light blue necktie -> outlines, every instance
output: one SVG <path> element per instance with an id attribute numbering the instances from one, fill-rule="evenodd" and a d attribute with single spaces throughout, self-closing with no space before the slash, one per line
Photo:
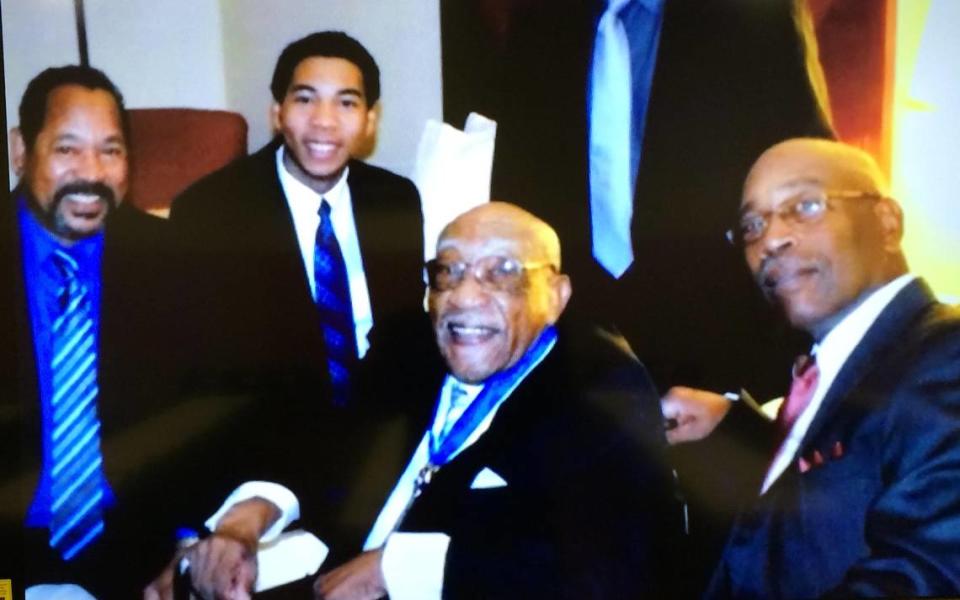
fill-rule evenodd
<path id="1" fill-rule="evenodd" d="M 357 349 L 351 299 L 345 262 L 332 225 L 330 204 L 323 198 L 319 212 L 321 218 L 316 235 L 314 258 L 315 298 L 319 319 L 325 342 L 328 367 L 332 388 L 334 406 L 345 406 L 349 398 L 351 371 L 357 359 Z"/>
<path id="2" fill-rule="evenodd" d="M 454 425 L 469 405 L 469 397 L 465 388 L 455 380 L 451 385 L 449 397 L 449 402 L 444 423 L 439 438 L 443 439 L 447 436 Z"/>
<path id="3" fill-rule="evenodd" d="M 57 293 L 58 311 L 52 326 L 53 357 L 51 362 L 52 384 L 50 443 L 52 460 L 50 469 L 51 495 L 50 546 L 69 562 L 104 531 L 103 510 L 105 482 L 100 444 L 100 424 L 97 414 L 97 348 L 89 292 L 77 276 L 78 264 L 67 252 L 57 249 L 50 257 L 63 283 Z"/>
<path id="4" fill-rule="evenodd" d="M 590 95 L 590 198 L 593 257 L 614 277 L 619 278 L 633 262 L 631 223 L 633 211 L 633 189 L 631 171 L 631 122 L 632 82 L 629 41 L 619 13 L 631 0 L 611 0 L 598 24 L 592 64 Z"/>

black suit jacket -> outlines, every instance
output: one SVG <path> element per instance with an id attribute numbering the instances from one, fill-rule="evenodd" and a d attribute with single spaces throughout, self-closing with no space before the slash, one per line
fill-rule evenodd
<path id="1" fill-rule="evenodd" d="M 219 394 L 224 392 L 250 400 L 248 415 L 230 445 L 236 450 L 216 474 L 225 492 L 247 478 L 280 481 L 298 493 L 308 513 L 327 518 L 319 528 L 333 544 L 346 520 L 354 530 L 368 525 L 370 515 L 350 512 L 349 505 L 371 506 L 375 501 L 356 499 L 354 486 L 367 452 L 374 444 L 379 419 L 389 419 L 410 390 L 418 388 L 414 366 L 421 356 L 434 354 L 430 327 L 423 309 L 422 226 L 418 192 L 409 180 L 358 161 L 350 161 L 348 181 L 374 322 L 369 351 L 354 378 L 358 388 L 352 398 L 369 402 L 337 411 L 330 406 L 324 342 L 293 224 L 275 165 L 279 139 L 195 183 L 173 202 L 171 218 L 183 257 L 188 328 L 194 350 L 193 389 Z"/>
<path id="2" fill-rule="evenodd" d="M 324 344 L 293 224 L 277 172 L 275 154 L 280 141 L 275 140 L 253 155 L 240 159 L 195 183 L 174 201 L 170 216 L 186 254 L 185 260 L 196 265 L 196 284 L 204 293 L 192 294 L 199 304 L 201 343 L 206 345 L 208 365 L 229 370 L 232 377 L 273 377 L 295 386 L 322 388 L 327 380 Z M 348 182 L 374 320 L 371 345 L 391 324 L 422 311 L 422 223 L 417 190 L 409 180 L 358 161 L 351 161 Z"/>
<path id="3" fill-rule="evenodd" d="M 556 228 L 562 243 L 565 269 L 578 287 L 571 308 L 618 326 L 663 390 L 675 383 L 729 390 L 748 382 L 757 393 L 779 391 L 780 378 L 769 375 L 796 354 L 750 282 L 741 255 L 727 246 L 723 236 L 736 217 L 741 185 L 751 164 L 765 148 L 790 136 L 828 134 L 804 68 L 804 57 L 792 17 L 790 0 L 752 1 L 666 0 L 635 193 L 633 232 L 635 263 L 617 282 L 592 260 L 589 210 L 587 93 L 595 27 L 606 3 L 592 0 L 532 1 L 512 3 L 508 21 L 484 31 L 480 14 L 485 3 L 452 0 L 442 3 L 446 119 L 460 123 L 469 110 L 478 110 L 498 121 L 492 185 L 494 197 L 521 204 Z M 744 373 L 743 364 L 758 366 Z"/>
<path id="4" fill-rule="evenodd" d="M 204 444 L 211 442 L 216 420 L 229 420 L 225 412 L 214 413 L 191 403 L 176 401 L 173 373 L 175 304 L 166 272 L 170 265 L 163 252 L 170 247 L 166 228 L 162 221 L 123 204 L 106 221 L 102 273 L 102 294 L 97 401 L 105 474 L 118 499 L 116 505 L 105 513 L 105 535 L 66 566 L 48 550 L 46 529 L 24 529 L 24 518 L 38 481 L 41 456 L 40 407 L 34 349 L 20 260 L 20 242 L 13 201 L 9 199 L 0 211 L 0 264 L 7 283 L 0 292 L 0 314 L 2 383 L 0 424 L 4 475 L 0 490 L 2 513 L 0 563 L 20 594 L 30 582 L 77 581 L 99 597 L 134 597 L 169 559 L 180 514 L 203 493 L 192 476 L 203 469 Z"/>
<path id="5" fill-rule="evenodd" d="M 487 433 L 438 471 L 401 524 L 400 531 L 443 532 L 451 536 L 444 572 L 444 598 L 564 597 L 577 598 L 663 597 L 672 574 L 669 567 L 680 525 L 679 509 L 673 503 L 669 475 L 663 456 L 664 442 L 658 398 L 643 367 L 629 352 L 609 339 L 563 329 L 553 351 L 528 375 L 500 407 Z M 487 467 L 507 481 L 506 487 L 471 489 L 472 480 Z"/>
<path id="6" fill-rule="evenodd" d="M 953 597 L 960 594 L 960 489 L 955 483 L 960 479 L 960 310 L 937 303 L 926 284 L 916 280 L 899 293 L 876 320 L 840 370 L 797 452 L 812 464 L 815 450 L 825 462 L 801 474 L 796 460 L 765 493 L 737 519 L 707 597 L 756 598 L 793 598 L 873 596 L 911 597 L 924 596 Z"/>

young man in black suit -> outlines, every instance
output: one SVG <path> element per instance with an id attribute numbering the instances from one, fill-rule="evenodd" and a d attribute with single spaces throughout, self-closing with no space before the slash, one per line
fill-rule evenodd
<path id="1" fill-rule="evenodd" d="M 731 232 L 764 294 L 783 311 L 789 323 L 814 337 L 813 360 L 794 372 L 795 381 L 773 425 L 756 418 L 740 403 L 732 409 L 724 397 L 685 388 L 672 390 L 664 399 L 664 414 L 678 423 L 669 435 L 675 443 L 704 437 L 723 419 L 714 437 L 732 435 L 755 450 L 756 498 L 735 523 L 706 597 L 714 598 L 915 597 L 955 597 L 960 591 L 960 490 L 948 483 L 960 477 L 960 312 L 937 302 L 925 282 L 910 274 L 900 245 L 904 219 L 872 157 L 857 148 L 826 140 L 794 139 L 772 146 L 755 163 L 745 183 L 738 224 Z M 730 470 L 750 468 L 738 462 Z"/>
<path id="2" fill-rule="evenodd" d="M 224 493 L 243 480 L 277 480 L 294 489 L 332 523 L 366 523 L 363 517 L 341 517 L 341 511 L 355 512 L 364 502 L 352 494 L 357 465 L 379 434 L 379 426 L 415 387 L 411 362 L 432 351 L 428 323 L 423 309 L 422 224 L 418 192 L 410 180 L 355 159 L 376 133 L 381 78 L 375 60 L 358 41 L 339 31 L 313 33 L 288 45 L 279 56 L 270 85 L 273 100 L 269 109 L 277 137 L 263 148 L 196 182 L 173 202 L 171 220 L 185 256 L 186 327 L 192 338 L 193 383 L 198 391 L 241 395 L 249 399 L 246 424 L 235 432 L 233 457 L 209 477 L 221 480 Z"/>
<path id="3" fill-rule="evenodd" d="M 194 184 L 174 201 L 170 217 L 198 276 L 194 282 L 204 294 L 198 297 L 199 342 L 205 346 L 205 366 L 236 381 L 252 380 L 297 394 L 304 390 L 325 396 L 318 403 L 349 404 L 350 391 L 331 379 L 335 358 L 350 372 L 390 327 L 409 317 L 421 304 L 422 222 L 417 191 L 410 180 L 354 159 L 376 132 L 380 87 L 379 70 L 373 58 L 359 42 L 343 33 L 326 31 L 310 35 L 288 45 L 278 59 L 270 87 L 274 99 L 269 110 L 277 137 L 253 155 L 240 159 Z M 318 300 L 332 284 L 318 281 L 319 256 L 326 259 L 331 234 L 339 256 L 336 269 L 347 289 L 334 288 L 340 304 L 331 309 Z M 331 356 L 333 334 L 346 336 L 343 355 Z M 328 241 L 317 241 L 321 228 Z M 331 333 L 329 325 L 342 326 Z"/>
<path id="4" fill-rule="evenodd" d="M 197 452 L 188 453 L 189 463 L 177 462 L 177 446 L 185 437 L 170 431 L 158 438 L 164 419 L 194 414 L 171 400 L 170 291 L 164 250 L 170 246 L 164 222 L 136 210 L 125 201 L 128 187 L 127 125 L 122 95 L 104 73 L 89 67 L 67 66 L 44 70 L 29 83 L 20 105 L 20 124 L 11 134 L 11 160 L 20 180 L 0 210 L 0 265 L 5 275 L 0 297 L 0 394 L 4 482 L 0 488 L 1 578 L 12 578 L 17 595 L 33 583 L 77 583 L 98 597 L 132 597 L 172 545 L 175 519 L 190 496 L 167 493 L 184 464 L 196 465 Z"/>

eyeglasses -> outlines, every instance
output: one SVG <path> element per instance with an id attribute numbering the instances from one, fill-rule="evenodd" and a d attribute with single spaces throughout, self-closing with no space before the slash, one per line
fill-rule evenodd
<path id="1" fill-rule="evenodd" d="M 513 258 L 498 256 L 487 256 L 471 263 L 461 261 L 449 262 L 433 259 L 427 262 L 424 269 L 429 287 L 434 292 L 450 291 L 459 286 L 468 272 L 485 290 L 513 292 L 521 288 L 526 282 L 525 274 L 529 271 L 546 268 L 555 272 L 559 271 L 555 265 L 543 262 L 529 262 L 525 263 Z"/>
<path id="2" fill-rule="evenodd" d="M 872 192 L 849 190 L 828 191 L 821 190 L 801 193 L 784 201 L 772 210 L 762 211 L 753 211 L 743 214 L 738 225 L 725 232 L 726 240 L 737 248 L 753 244 L 761 239 L 769 227 L 775 215 L 792 227 L 816 222 L 824 215 L 831 199 L 858 199 L 862 198 L 881 199 L 882 195 Z"/>

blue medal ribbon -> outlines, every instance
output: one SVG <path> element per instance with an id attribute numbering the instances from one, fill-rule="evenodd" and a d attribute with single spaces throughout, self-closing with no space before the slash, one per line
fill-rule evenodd
<path id="1" fill-rule="evenodd" d="M 438 439 L 431 428 L 429 435 L 429 467 L 437 468 L 449 462 L 479 425 L 499 403 L 503 399 L 507 397 L 532 368 L 536 366 L 553 346 L 557 338 L 557 332 L 555 326 L 547 326 L 523 356 L 513 366 L 492 376 L 485 381 L 481 392 L 465 411 L 446 435 Z M 439 401 L 431 422 L 436 423 Z"/>

